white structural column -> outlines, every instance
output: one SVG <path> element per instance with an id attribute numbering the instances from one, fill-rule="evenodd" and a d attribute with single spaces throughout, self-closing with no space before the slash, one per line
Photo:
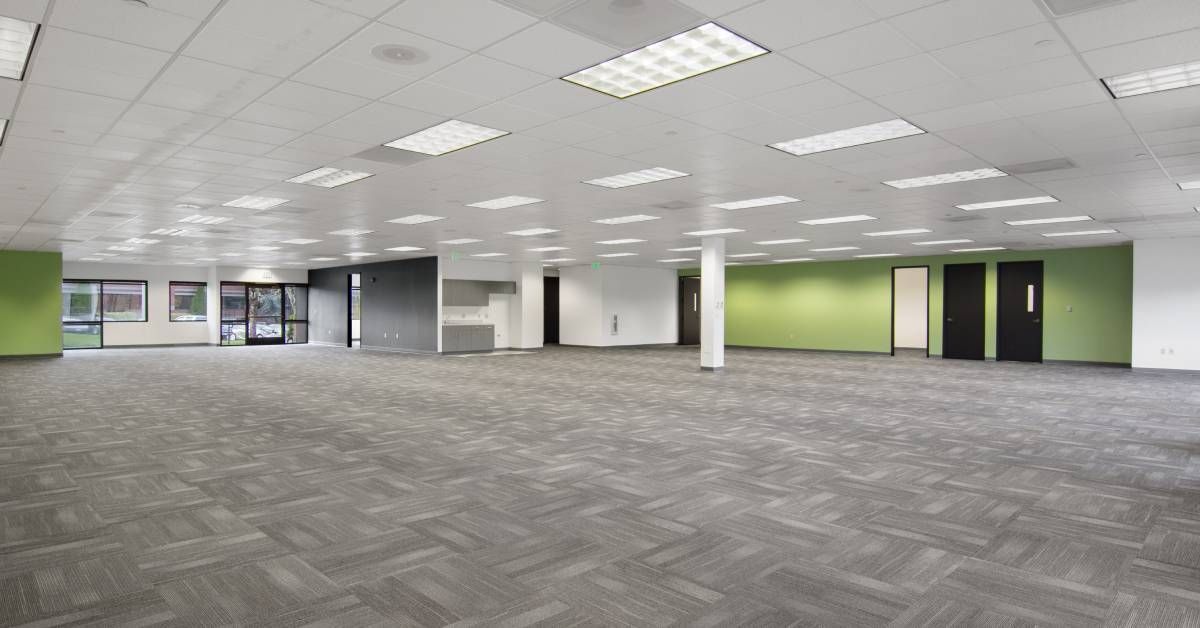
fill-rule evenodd
<path id="1" fill-rule="evenodd" d="M 725 239 L 717 237 L 702 238 L 701 267 L 701 369 L 707 371 L 716 371 L 724 368 L 725 255 Z"/>
<path id="2" fill-rule="evenodd" d="M 510 315 L 510 323 L 511 329 L 510 346 L 515 349 L 531 349 L 543 347 L 544 290 L 543 268 L 540 262 L 512 264 L 517 286 L 517 293 L 511 302 Z"/>

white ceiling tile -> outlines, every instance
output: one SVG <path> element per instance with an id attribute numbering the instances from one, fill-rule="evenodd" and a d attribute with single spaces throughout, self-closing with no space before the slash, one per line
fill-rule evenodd
<path id="1" fill-rule="evenodd" d="M 821 76 L 782 55 L 769 54 L 754 58 L 698 76 L 691 80 L 703 85 L 714 88 L 743 99 L 818 80 Z"/>
<path id="2" fill-rule="evenodd" d="M 52 127 L 59 127 L 64 129 L 96 132 L 106 130 L 129 105 L 127 101 L 36 85 L 27 85 L 14 119 L 21 121 Z"/>
<path id="3" fill-rule="evenodd" d="M 1046 20 L 1033 0 L 1014 0 L 998 2 L 994 0 L 949 0 L 889 18 L 890 23 L 924 49 L 934 50 L 1041 22 Z"/>
<path id="4" fill-rule="evenodd" d="M 864 4 L 877 15 L 882 18 L 908 12 L 933 4 L 945 1 L 943 0 L 863 0 Z"/>
<path id="5" fill-rule="evenodd" d="M 355 31 L 367 24 L 367 19 L 306 0 L 229 0 L 186 48 L 186 54 L 203 59 L 269 75 L 285 77 L 299 70 Z"/>
<path id="6" fill-rule="evenodd" d="M 874 100 L 901 115 L 910 115 L 923 112 L 936 111 L 951 107 L 976 103 L 988 99 L 988 95 L 966 80 L 955 80 L 880 96 Z"/>
<path id="7" fill-rule="evenodd" d="M 286 144 L 302 135 L 301 131 L 231 119 L 223 122 L 211 130 L 211 134 L 277 145 Z"/>
<path id="8" fill-rule="evenodd" d="M 612 58 L 621 53 L 617 49 L 601 44 L 549 23 L 540 22 L 534 26 L 519 32 L 483 50 L 484 55 L 552 77 L 560 77 Z"/>
<path id="9" fill-rule="evenodd" d="M 289 81 L 280 84 L 236 115 L 237 119 L 304 131 L 311 131 L 370 103 L 364 98 Z"/>
<path id="10" fill-rule="evenodd" d="M 418 81 L 399 90 L 383 99 L 384 102 L 448 117 L 453 117 L 482 106 L 490 102 L 488 99 L 426 81 Z"/>
<path id="11" fill-rule="evenodd" d="M 546 76 L 477 54 L 468 57 L 430 76 L 427 80 L 433 83 L 472 94 L 487 99 L 500 99 L 524 90 L 548 80 Z"/>
<path id="12" fill-rule="evenodd" d="M 524 131 L 523 134 L 561 144 L 576 144 L 597 138 L 606 135 L 610 132 L 606 129 L 593 125 L 566 119 L 562 119 Z"/>
<path id="13" fill-rule="evenodd" d="M 1054 58 L 968 78 L 967 82 L 991 98 L 1001 98 L 1014 95 L 1038 91 L 1067 84 L 1082 82 L 1091 79 L 1091 75 L 1074 55 Z"/>
<path id="14" fill-rule="evenodd" d="M 496 129 L 515 132 L 538 126 L 549 122 L 554 118 L 543 113 L 506 103 L 501 102 L 489 105 L 473 111 L 463 117 L 465 121 Z"/>
<path id="15" fill-rule="evenodd" d="M 1200 27 L 1200 4 L 1192 0 L 1140 0 L 1060 18 L 1057 23 L 1077 49 L 1085 51 L 1193 28 Z"/>
<path id="16" fill-rule="evenodd" d="M 0 15 L 3 15 L 27 21 L 41 23 L 49 0 L 3 0 L 0 4 Z"/>
<path id="17" fill-rule="evenodd" d="M 782 121 L 783 117 L 760 106 L 744 101 L 738 101 L 719 107 L 689 114 L 681 117 L 687 120 L 714 130 L 724 132 L 759 124 Z"/>
<path id="18" fill-rule="evenodd" d="M 334 8 L 352 13 L 369 18 L 374 19 L 384 14 L 399 2 L 403 2 L 406 0 L 315 0 L 320 3 Z"/>
<path id="19" fill-rule="evenodd" d="M 839 0 L 833 3 L 826 0 L 766 0 L 726 16 L 721 20 L 722 24 L 758 43 L 774 50 L 779 50 L 857 27 L 876 20 L 875 16 L 865 6 L 861 0 Z"/>
<path id="20" fill-rule="evenodd" d="M 710 87 L 696 81 L 686 80 L 667 85 L 629 97 L 625 101 L 669 115 L 680 116 L 697 111 L 737 101 L 737 96 Z"/>
<path id="21" fill-rule="evenodd" d="M 1085 63 L 1100 77 L 1107 77 L 1166 66 L 1192 62 L 1200 59 L 1200 29 L 1194 29 L 1144 40 L 1097 49 L 1082 54 Z"/>
<path id="22" fill-rule="evenodd" d="M 57 0 L 49 24 L 80 32 L 169 52 L 175 52 L 200 24 L 200 20 L 217 4 L 218 0 L 188 1 L 193 10 L 186 13 L 164 10 L 160 1 L 149 7 L 140 7 L 132 3 L 118 2 L 98 2 L 94 0 Z"/>
<path id="23" fill-rule="evenodd" d="M 426 34 L 430 37 L 469 50 L 476 51 L 536 22 L 532 17 L 489 0 L 459 0 L 455 2 L 446 2 L 442 0 L 406 0 L 379 20 L 391 25 Z M 471 19 L 463 19 L 463 15 L 469 15 Z"/>
<path id="24" fill-rule="evenodd" d="M 597 126 L 614 132 L 640 126 L 644 126 L 665 121 L 669 117 L 662 114 L 629 102 L 618 101 L 568 118 L 574 121 Z"/>
<path id="25" fill-rule="evenodd" d="M 993 102 L 984 102 L 959 106 L 937 111 L 917 114 L 908 117 L 909 121 L 927 131 L 938 131 L 1002 120 L 1012 116 Z"/>
<path id="26" fill-rule="evenodd" d="M 872 102 L 863 100 L 836 107 L 829 108 L 791 117 L 796 121 L 812 129 L 817 133 L 823 133 L 866 125 L 891 119 L 895 117 L 890 111 Z"/>
<path id="27" fill-rule="evenodd" d="M 261 96 L 278 83 L 276 78 L 188 57 L 177 57 L 151 86 L 140 101 L 145 103 L 221 116 L 232 115 Z"/>
<path id="28" fill-rule="evenodd" d="M 445 121 L 442 117 L 427 113 L 379 102 L 375 102 L 316 130 L 319 134 L 342 139 L 381 145 L 412 133 Z"/>
<path id="29" fill-rule="evenodd" d="M 42 31 L 39 51 L 33 61 L 27 80 L 45 85 L 128 100 L 135 99 L 169 59 L 169 53 L 51 27 Z"/>
<path id="30" fill-rule="evenodd" d="M 711 17 L 718 17 L 753 3 L 758 0 L 678 0 L 684 4 Z"/>
<path id="31" fill-rule="evenodd" d="M 751 99 L 754 103 L 785 116 L 794 116 L 860 101 L 862 97 L 830 80 L 822 79 L 811 83 L 770 93 Z"/>
<path id="32" fill-rule="evenodd" d="M 1031 26 L 945 48 L 931 54 L 950 70 L 962 77 L 974 76 L 1047 59 L 1071 54 L 1071 50 L 1049 23 L 1039 23 Z"/>
<path id="33" fill-rule="evenodd" d="M 561 80 L 551 80 L 531 88 L 508 98 L 503 102 L 557 117 L 565 117 L 613 103 L 612 97 L 587 89 L 581 89 L 577 86 Z"/>
<path id="34" fill-rule="evenodd" d="M 1024 116 L 1042 112 L 1068 108 L 1111 100 L 1111 97 L 1098 81 L 1091 80 L 999 99 L 995 101 L 998 106 L 1014 116 Z"/>
<path id="35" fill-rule="evenodd" d="M 373 99 L 379 98 L 432 73 L 464 57 L 468 52 L 404 30 L 376 23 L 362 30 L 327 55 L 298 72 L 294 77 L 296 81 Z M 415 63 L 396 63 L 383 60 L 372 54 L 377 46 L 398 45 L 408 47 L 419 55 L 420 61 Z"/>
<path id="36" fill-rule="evenodd" d="M 112 129 L 113 134 L 142 139 L 177 144 L 190 144 L 221 121 L 219 117 L 143 104 L 135 104 Z"/>
<path id="37" fill-rule="evenodd" d="M 833 78 L 839 83 L 863 95 L 870 97 L 905 91 L 952 80 L 957 78 L 927 53 L 910 57 L 839 75 Z"/>
<path id="38" fill-rule="evenodd" d="M 825 75 L 834 75 L 914 55 L 920 52 L 919 48 L 885 22 L 877 22 L 784 50 L 783 54 Z"/>

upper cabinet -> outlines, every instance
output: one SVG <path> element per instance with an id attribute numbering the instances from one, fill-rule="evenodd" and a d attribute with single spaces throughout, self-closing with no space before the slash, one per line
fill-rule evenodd
<path id="1" fill-rule="evenodd" d="M 465 280 L 448 280 L 443 280 L 443 296 L 442 300 L 444 306 L 489 306 L 489 294 L 516 294 L 516 282 Z"/>

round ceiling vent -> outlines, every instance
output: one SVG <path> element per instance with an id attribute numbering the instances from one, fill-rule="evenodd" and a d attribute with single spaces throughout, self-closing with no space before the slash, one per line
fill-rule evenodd
<path id="1" fill-rule="evenodd" d="M 426 52 L 414 47 L 396 44 L 380 44 L 371 49 L 371 53 L 375 58 L 389 63 L 403 65 L 415 65 L 423 63 L 428 60 L 429 56 Z"/>

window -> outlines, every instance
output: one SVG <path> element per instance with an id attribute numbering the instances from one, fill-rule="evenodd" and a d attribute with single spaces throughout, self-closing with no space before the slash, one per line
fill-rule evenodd
<path id="1" fill-rule="evenodd" d="M 104 322 L 147 322 L 146 298 L 147 286 L 146 281 L 101 281 L 102 318 Z"/>
<path id="2" fill-rule="evenodd" d="M 221 287 L 221 344 L 226 346 L 253 344 L 308 343 L 307 303 L 308 289 L 307 285 L 289 284 L 255 284 L 222 282 Z"/>
<path id="3" fill-rule="evenodd" d="M 189 282 L 169 282 L 169 320 L 173 322 L 199 322 L 207 320 L 207 285 L 203 283 Z"/>
<path id="4" fill-rule="evenodd" d="M 101 300 L 101 283 L 97 281 L 83 281 L 67 280 L 62 283 L 62 309 L 61 314 L 64 349 L 77 349 L 98 348 L 102 346 Z"/>

